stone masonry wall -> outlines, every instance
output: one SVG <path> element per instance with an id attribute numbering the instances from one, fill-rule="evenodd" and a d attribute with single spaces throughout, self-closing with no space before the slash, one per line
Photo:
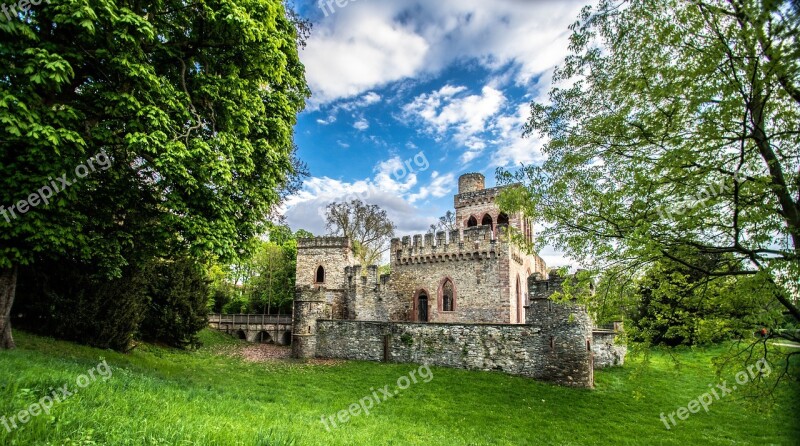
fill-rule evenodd
<path id="1" fill-rule="evenodd" d="M 317 334 L 317 319 L 331 319 L 331 306 L 332 296 L 323 288 L 306 286 L 298 288 L 293 308 L 292 345 L 292 355 L 297 358 L 312 358 L 316 355 Z"/>
<path id="2" fill-rule="evenodd" d="M 586 370 L 588 363 L 584 355 L 572 355 L 559 349 L 552 348 L 548 336 L 538 328 L 522 325 L 407 323 L 319 320 L 317 324 L 317 357 L 397 362 L 410 362 L 473 370 L 496 371 L 538 379 L 575 387 L 593 387 L 592 372 Z"/>
<path id="3" fill-rule="evenodd" d="M 423 291 L 428 295 L 428 322 L 508 323 L 511 319 L 509 293 L 507 282 L 509 262 L 509 244 L 504 239 L 494 239 L 489 227 L 475 227 L 464 231 L 462 239 L 455 235 L 449 239 L 440 238 L 438 244 L 434 244 L 432 238 L 415 237 L 414 242 L 407 238 L 392 241 L 392 272 L 384 297 L 397 309 L 408 307 L 406 319 L 389 319 L 416 321 L 418 314 L 416 296 Z M 453 281 L 455 302 L 453 311 L 443 312 L 441 290 L 446 279 Z"/>
<path id="4" fill-rule="evenodd" d="M 627 346 L 623 343 L 617 340 L 617 336 L 621 333 L 609 330 L 595 330 L 593 333 L 593 341 L 592 348 L 594 356 L 594 368 L 597 369 L 615 366 L 620 366 L 624 364 L 624 359 L 627 353 Z"/>
<path id="5" fill-rule="evenodd" d="M 298 290 L 304 288 L 326 288 L 326 298 L 332 306 L 331 311 L 333 318 L 347 318 L 346 304 L 346 273 L 345 268 L 349 267 L 355 263 L 349 239 L 338 237 L 317 237 L 310 239 L 302 239 L 298 241 L 298 252 L 296 266 L 296 286 Z M 323 266 L 325 273 L 325 281 L 321 283 L 316 282 L 316 273 L 319 266 Z"/>

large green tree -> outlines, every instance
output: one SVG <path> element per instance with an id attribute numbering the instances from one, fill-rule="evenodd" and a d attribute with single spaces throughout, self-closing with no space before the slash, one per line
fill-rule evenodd
<path id="1" fill-rule="evenodd" d="M 576 259 L 599 270 L 611 267 L 621 278 L 632 277 L 663 258 L 711 277 L 756 276 L 771 283 L 772 296 L 796 322 L 800 318 L 795 285 L 800 281 L 800 41 L 800 10 L 798 2 L 771 0 L 603 0 L 594 8 L 587 7 L 573 26 L 569 55 L 555 73 L 549 100 L 533 103 L 526 134 L 541 137 L 546 161 L 540 166 L 526 166 L 516 172 L 499 172 L 504 181 L 524 183 L 503 197 L 503 205 L 510 210 L 521 209 L 549 227 L 539 239 L 550 241 Z M 709 271 L 699 259 L 714 255 L 729 262 Z"/>
<path id="2" fill-rule="evenodd" d="M 280 200 L 284 189 L 293 183 L 298 164 L 294 158 L 292 129 L 309 93 L 297 50 L 308 30 L 277 0 L 218 0 L 142 2 L 105 0 L 69 0 L 31 5 L 26 14 L 0 22 L 0 202 L 7 209 L 17 203 L 17 218 L 0 218 L 0 348 L 14 347 L 8 315 L 13 303 L 17 269 L 45 253 L 97 261 L 108 276 L 119 275 L 129 251 L 145 257 L 169 256 L 178 252 L 224 259 L 241 255 L 237 248 L 263 231 L 262 223 Z M 18 204 L 65 174 L 74 184 L 21 215 Z M 103 150 L 112 166 L 76 180 L 76 167 Z"/>

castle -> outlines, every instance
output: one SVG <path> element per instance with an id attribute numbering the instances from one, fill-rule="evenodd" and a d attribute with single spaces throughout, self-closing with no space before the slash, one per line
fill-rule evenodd
<path id="1" fill-rule="evenodd" d="M 454 199 L 456 230 L 392 240 L 390 246 L 391 273 L 378 277 L 378 266 L 367 266 L 365 275 L 354 257 L 350 240 L 336 236 L 298 240 L 296 291 L 293 321 L 293 355 L 300 358 L 323 357 L 426 363 L 481 370 L 498 370 L 577 386 L 592 387 L 594 368 L 622 363 L 625 348 L 614 343 L 615 332 L 595 329 L 586 309 L 576 304 L 556 304 L 548 299 L 560 286 L 564 279 L 548 272 L 545 262 L 537 255 L 526 253 L 508 239 L 510 228 L 532 242 L 533 226 L 521 213 L 508 215 L 500 211 L 495 201 L 503 187 L 486 189 L 483 174 L 471 173 L 459 177 L 458 192 Z"/>

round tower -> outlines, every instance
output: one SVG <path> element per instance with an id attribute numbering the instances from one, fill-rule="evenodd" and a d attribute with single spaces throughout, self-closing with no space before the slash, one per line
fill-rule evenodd
<path id="1" fill-rule="evenodd" d="M 312 289 L 308 287 L 299 291 L 294 303 L 294 307 L 292 337 L 292 355 L 294 358 L 309 359 L 315 357 L 316 349 L 316 323 L 318 319 L 328 319 L 331 317 L 330 312 L 330 307 L 325 298 L 325 289 Z"/>
<path id="2" fill-rule="evenodd" d="M 485 188 L 485 178 L 483 174 L 477 173 L 467 173 L 459 177 L 459 194 L 467 193 L 482 190 Z"/>

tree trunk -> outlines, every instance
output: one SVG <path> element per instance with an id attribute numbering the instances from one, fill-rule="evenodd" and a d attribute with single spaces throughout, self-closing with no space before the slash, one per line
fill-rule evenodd
<path id="1" fill-rule="evenodd" d="M 12 307 L 14 302 L 17 278 L 17 267 L 16 265 L 9 269 L 0 269 L 0 350 L 15 349 L 15 344 L 12 335 L 10 315 Z"/>

